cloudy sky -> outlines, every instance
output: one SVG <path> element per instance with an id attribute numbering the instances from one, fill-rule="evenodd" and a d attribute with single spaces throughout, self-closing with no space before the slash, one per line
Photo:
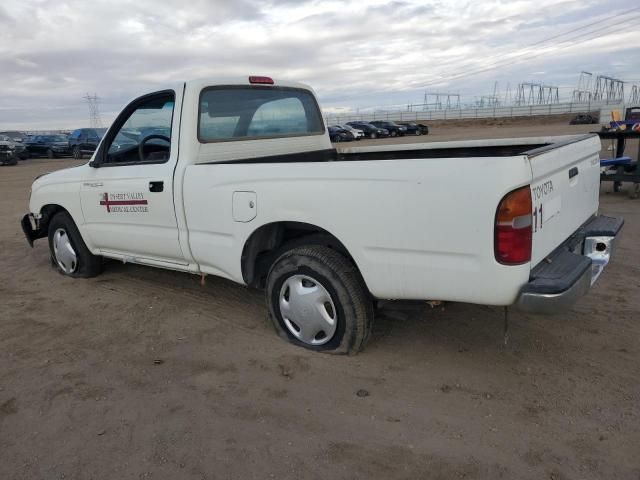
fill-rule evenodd
<path id="1" fill-rule="evenodd" d="M 88 110 L 82 96 L 95 92 L 101 99 L 100 109 L 106 125 L 133 96 L 169 83 L 197 77 L 258 74 L 306 82 L 315 87 L 325 110 L 384 108 L 409 102 L 421 103 L 424 90 L 459 92 L 467 102 L 492 91 L 496 80 L 503 95 L 508 83 L 513 91 L 520 81 L 541 81 L 562 87 L 561 94 L 569 97 L 582 69 L 640 83 L 640 50 L 637 46 L 637 26 L 640 22 L 640 4 L 613 0 L 469 0 L 260 0 L 199 0 L 129 1 L 3 0 L 0 6 L 0 129 L 71 128 L 88 125 Z"/>

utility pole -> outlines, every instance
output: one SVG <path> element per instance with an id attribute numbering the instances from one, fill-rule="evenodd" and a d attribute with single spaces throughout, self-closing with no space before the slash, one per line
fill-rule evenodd
<path id="1" fill-rule="evenodd" d="M 89 126 L 92 128 L 102 128 L 103 126 L 100 114 L 99 107 L 99 97 L 95 93 L 91 95 L 88 93 L 83 97 L 87 103 L 89 112 Z"/>

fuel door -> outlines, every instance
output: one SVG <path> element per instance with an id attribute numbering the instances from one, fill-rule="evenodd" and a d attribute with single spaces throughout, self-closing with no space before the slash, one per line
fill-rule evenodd
<path id="1" fill-rule="evenodd" d="M 249 191 L 236 191 L 233 193 L 232 212 L 234 221 L 239 222 L 250 222 L 257 216 L 257 196 L 255 192 Z"/>

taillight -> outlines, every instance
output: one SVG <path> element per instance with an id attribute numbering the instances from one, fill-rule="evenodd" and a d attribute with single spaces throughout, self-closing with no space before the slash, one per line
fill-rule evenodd
<path id="1" fill-rule="evenodd" d="M 248 81 L 252 84 L 268 84 L 272 85 L 274 84 L 274 80 L 272 78 L 264 76 L 250 76 Z"/>
<path id="2" fill-rule="evenodd" d="M 507 265 L 518 265 L 530 261 L 532 248 L 532 204 L 530 187 L 526 186 L 513 191 L 503 197 L 497 209 L 495 221 L 495 238 L 494 242 L 495 258 L 499 263 Z"/>

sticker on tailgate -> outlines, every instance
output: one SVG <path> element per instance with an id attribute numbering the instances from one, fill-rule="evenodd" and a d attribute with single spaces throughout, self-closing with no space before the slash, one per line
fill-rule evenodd
<path id="1" fill-rule="evenodd" d="M 542 229 L 544 224 L 560 213 L 561 207 L 561 195 L 556 195 L 551 198 L 554 191 L 553 182 L 549 180 L 541 184 L 532 187 L 533 207 L 532 215 L 534 233 Z"/>

